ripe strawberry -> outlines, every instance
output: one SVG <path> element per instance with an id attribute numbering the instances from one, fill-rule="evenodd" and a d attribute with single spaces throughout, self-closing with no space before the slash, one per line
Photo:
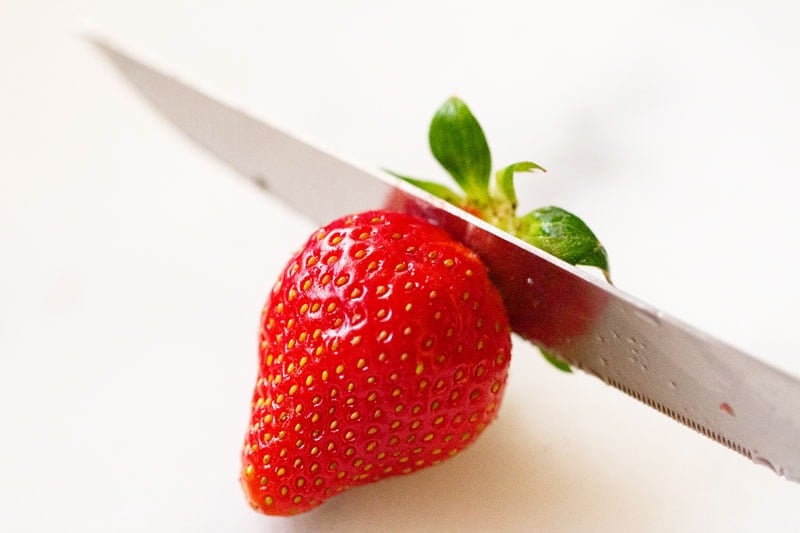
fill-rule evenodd
<path id="1" fill-rule="evenodd" d="M 251 506 L 268 514 L 285 515 L 306 511 L 348 488 L 433 465 L 467 447 L 493 419 L 502 399 L 510 357 L 510 330 L 501 298 L 475 254 L 451 238 L 444 230 L 409 215 L 376 211 L 340 218 L 316 232 L 292 258 L 275 285 L 264 308 L 261 321 L 258 377 L 253 397 L 251 421 L 242 456 L 241 481 Z"/>
<path id="2" fill-rule="evenodd" d="M 478 257 L 437 226 L 396 210 L 407 210 L 399 196 L 387 204 L 388 211 L 374 211 L 338 219 L 315 233 L 289 263 L 271 293 L 262 314 L 259 373 L 253 397 L 251 421 L 242 455 L 241 482 L 251 506 L 268 514 L 285 515 L 306 511 L 348 488 L 433 465 L 467 447 L 493 419 L 502 399 L 510 357 L 510 329 L 501 298 Z M 516 216 L 515 173 L 544 169 L 531 162 L 513 163 L 491 177 L 491 155 L 480 125 L 463 102 L 452 97 L 438 110 L 431 124 L 429 139 L 433 155 L 455 179 L 462 192 L 455 192 L 442 184 L 397 176 L 572 264 L 595 266 L 608 273 L 606 253 L 590 229 L 577 216 L 553 206 Z M 568 371 L 570 366 L 546 349 L 563 335 L 587 326 L 594 318 L 594 308 L 586 307 L 578 322 L 561 311 L 560 302 L 545 302 L 551 310 L 546 321 L 533 311 L 528 292 L 520 294 L 503 285 L 507 302 L 516 313 L 515 328 L 542 347 L 543 355 L 557 367 Z M 504 263 L 500 254 L 489 254 L 494 271 L 509 280 L 519 279 L 520 265 Z M 585 308 L 574 300 L 566 310 Z"/>

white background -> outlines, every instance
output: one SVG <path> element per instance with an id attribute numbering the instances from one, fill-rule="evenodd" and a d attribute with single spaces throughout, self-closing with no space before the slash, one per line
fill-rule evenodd
<path id="1" fill-rule="evenodd" d="M 347 492 L 308 514 L 290 519 L 269 519 L 249 510 L 237 484 L 238 460 L 256 368 L 256 326 L 262 301 L 284 261 L 313 227 L 185 141 L 147 107 L 100 57 L 74 34 L 76 17 L 88 17 L 139 55 L 357 161 L 422 176 L 442 177 L 426 144 L 428 120 L 438 105 L 454 92 L 466 100 L 485 127 L 497 166 L 531 158 L 550 172 L 521 180 L 523 207 L 557 204 L 581 215 L 605 241 L 618 287 L 800 376 L 796 316 L 800 299 L 797 183 L 800 164 L 800 4 L 794 1 L 598 2 L 244 2 L 133 2 L 0 0 L 0 531 L 351 531 L 355 530 L 636 531 L 794 531 L 800 521 L 799 488 L 587 376 L 559 374 L 544 364 L 532 348 L 517 341 L 507 397 L 498 420 L 469 451 L 434 469 Z"/>

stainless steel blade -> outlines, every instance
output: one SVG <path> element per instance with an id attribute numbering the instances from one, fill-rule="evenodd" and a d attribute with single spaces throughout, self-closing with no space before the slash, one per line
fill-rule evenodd
<path id="1" fill-rule="evenodd" d="M 259 120 L 207 96 L 189 86 L 138 61 L 107 42 L 93 38 L 94 42 L 125 76 L 177 128 L 259 186 L 271 192 L 319 224 L 344 214 L 382 207 L 409 212 L 441 225 L 483 257 L 503 295 L 515 332 L 534 343 L 549 348 L 574 365 L 720 443 L 794 481 L 800 481 L 800 381 L 641 302 L 631 296 L 496 229 L 454 207 L 385 174 L 367 170 L 321 150 Z"/>

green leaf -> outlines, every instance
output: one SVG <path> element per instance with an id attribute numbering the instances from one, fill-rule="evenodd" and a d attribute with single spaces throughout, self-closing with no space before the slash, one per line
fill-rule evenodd
<path id="1" fill-rule="evenodd" d="M 606 251 L 592 231 L 580 218 L 558 207 L 547 207 L 532 211 L 518 220 L 518 236 L 527 242 L 573 265 L 584 265 L 600 268 L 608 278 L 609 267 Z"/>
<path id="2" fill-rule="evenodd" d="M 446 186 L 435 182 L 408 177 L 399 174 L 389 170 L 383 169 L 386 172 L 425 191 L 452 204 L 460 207 L 464 205 L 464 198 Z"/>
<path id="3" fill-rule="evenodd" d="M 517 205 L 517 199 L 514 186 L 513 178 L 515 173 L 520 172 L 532 172 L 535 170 L 545 171 L 545 169 L 537 164 L 529 161 L 524 161 L 509 165 L 496 173 L 497 194 L 503 199 L 509 202 L 512 209 L 516 209 Z"/>
<path id="4" fill-rule="evenodd" d="M 483 203 L 488 199 L 488 187 L 491 170 L 491 156 L 487 141 L 480 125 L 465 103 L 456 97 L 450 97 L 437 111 L 430 124 L 429 135 L 430 148 L 434 156 L 451 175 L 467 195 L 468 199 Z"/>
<path id="5" fill-rule="evenodd" d="M 573 372 L 570 365 L 562 359 L 553 353 L 549 351 L 542 348 L 539 348 L 542 355 L 546 360 L 556 368 L 564 372 L 569 373 Z"/>

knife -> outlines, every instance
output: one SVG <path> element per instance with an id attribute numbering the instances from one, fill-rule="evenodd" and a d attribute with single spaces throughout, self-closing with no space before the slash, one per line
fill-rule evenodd
<path id="1" fill-rule="evenodd" d="M 91 34 L 87 37 L 146 99 L 179 130 L 263 190 L 276 196 L 320 225 L 345 214 L 379 208 L 408 212 L 441 226 L 481 256 L 503 296 L 514 332 L 522 337 L 553 352 L 576 367 L 792 481 L 800 482 L 800 379 L 767 364 L 664 313 L 589 274 L 562 261 L 391 175 L 354 164 L 205 94 L 183 82 L 140 61 L 106 39 Z"/>

